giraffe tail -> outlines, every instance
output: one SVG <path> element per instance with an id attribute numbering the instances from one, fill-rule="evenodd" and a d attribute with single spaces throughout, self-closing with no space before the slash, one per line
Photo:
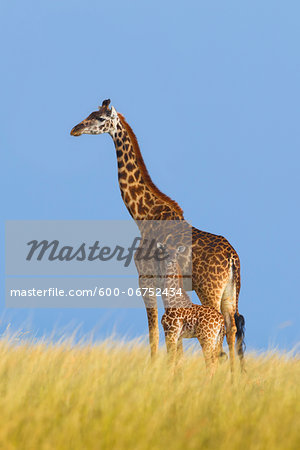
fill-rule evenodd
<path id="1" fill-rule="evenodd" d="M 239 261 L 232 260 L 233 277 L 235 286 L 236 296 L 236 311 L 234 317 L 237 330 L 236 337 L 237 347 L 237 351 L 240 359 L 243 359 L 246 347 L 245 340 L 245 320 L 244 316 L 239 313 L 238 308 L 238 300 L 240 289 L 240 278 L 239 265 Z M 235 266 L 238 265 L 238 267 Z"/>
<path id="2" fill-rule="evenodd" d="M 245 350 L 246 349 L 246 345 L 244 340 L 245 336 L 245 321 L 244 316 L 236 312 L 234 316 L 237 330 L 236 336 L 237 346 L 237 351 L 239 356 L 243 358 Z"/>

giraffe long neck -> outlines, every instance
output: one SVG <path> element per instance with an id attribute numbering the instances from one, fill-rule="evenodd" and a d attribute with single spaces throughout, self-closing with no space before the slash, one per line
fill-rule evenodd
<path id="1" fill-rule="evenodd" d="M 154 185 L 148 172 L 142 157 L 137 140 L 132 130 L 121 114 L 118 114 L 119 118 L 116 129 L 111 134 L 114 141 L 117 156 L 119 184 L 123 200 L 131 216 L 136 220 L 183 219 L 183 212 L 176 202 L 172 200 L 164 194 Z"/>
<path id="2" fill-rule="evenodd" d="M 173 308 L 184 308 L 191 307 L 193 304 L 188 295 L 183 288 L 183 281 L 181 269 L 179 265 L 178 261 L 173 261 L 166 266 L 164 284 L 162 293 L 162 297 L 164 305 L 166 311 Z M 171 294 L 175 293 L 175 295 Z"/>

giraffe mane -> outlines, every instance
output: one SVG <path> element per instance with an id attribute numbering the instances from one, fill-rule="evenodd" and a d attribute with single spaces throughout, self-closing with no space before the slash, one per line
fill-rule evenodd
<path id="1" fill-rule="evenodd" d="M 145 182 L 152 190 L 156 194 L 163 200 L 165 201 L 175 209 L 178 214 L 183 215 L 183 211 L 176 201 L 172 200 L 169 196 L 161 192 L 153 182 L 146 167 L 145 163 L 143 159 L 137 139 L 132 129 L 126 120 L 124 116 L 120 113 L 118 115 L 123 126 L 124 126 L 130 137 L 132 142 L 136 158 L 138 164 L 143 178 Z"/>

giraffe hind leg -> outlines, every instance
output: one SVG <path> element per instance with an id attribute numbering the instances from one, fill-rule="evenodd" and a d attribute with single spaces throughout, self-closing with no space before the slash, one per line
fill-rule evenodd
<path id="1" fill-rule="evenodd" d="M 223 323 L 222 324 L 220 327 L 220 331 L 217 338 L 217 356 L 220 362 L 223 362 L 227 360 L 228 358 L 227 354 L 223 350 L 223 343 L 226 332 L 225 331 L 225 327 Z"/>
<path id="2" fill-rule="evenodd" d="M 234 372 L 235 350 L 235 340 L 237 329 L 235 321 L 236 299 L 236 292 L 234 283 L 232 277 L 228 282 L 224 290 L 221 301 L 221 311 L 223 315 L 225 322 L 226 334 L 226 338 L 229 350 L 229 355 L 231 371 L 232 373 Z"/>
<path id="3" fill-rule="evenodd" d="M 198 336 L 197 337 L 202 348 L 204 358 L 207 372 L 210 378 L 214 375 L 217 367 L 217 363 L 218 359 L 216 342 L 212 342 L 212 339 L 203 339 L 202 337 Z"/>

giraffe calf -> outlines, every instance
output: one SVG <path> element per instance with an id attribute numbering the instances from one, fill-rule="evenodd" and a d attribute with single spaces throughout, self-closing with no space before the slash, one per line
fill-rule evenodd
<path id="1" fill-rule="evenodd" d="M 214 372 L 217 364 L 218 358 L 222 353 L 222 347 L 225 334 L 225 326 L 224 319 L 221 313 L 211 307 L 192 303 L 188 295 L 183 289 L 183 282 L 181 269 L 177 258 L 179 253 L 183 252 L 185 248 L 181 246 L 175 249 L 173 249 L 158 243 L 159 248 L 163 247 L 167 255 L 163 261 L 163 270 L 164 284 L 162 292 L 162 297 L 165 309 L 161 322 L 164 329 L 167 351 L 170 357 L 170 362 L 174 365 L 176 358 L 182 351 L 182 338 L 197 338 L 202 348 L 206 366 L 212 376 Z"/>

